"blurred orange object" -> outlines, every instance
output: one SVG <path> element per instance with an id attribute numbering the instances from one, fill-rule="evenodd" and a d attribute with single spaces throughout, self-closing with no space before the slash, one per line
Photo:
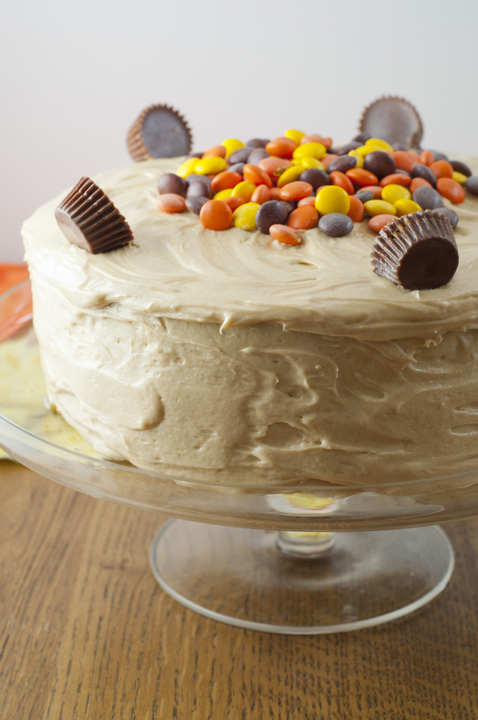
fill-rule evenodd
<path id="1" fill-rule="evenodd" d="M 15 263 L 0 263 L 0 293 L 4 292 L 10 288 L 20 283 L 29 277 L 27 265 L 23 263 L 13 264 Z"/>

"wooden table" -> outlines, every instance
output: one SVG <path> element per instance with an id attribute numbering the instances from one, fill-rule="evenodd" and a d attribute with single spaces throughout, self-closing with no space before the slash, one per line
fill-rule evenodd
<path id="1" fill-rule="evenodd" d="M 163 518 L 80 495 L 5 460 L 0 465 L 0 720 L 416 720 L 478 720 L 478 520 L 447 527 L 457 554 L 457 567 L 449 588 L 429 606 L 399 622 L 374 629 L 332 636 L 282 636 L 245 631 L 205 619 L 182 607 L 159 589 L 148 566 L 148 547 Z"/>

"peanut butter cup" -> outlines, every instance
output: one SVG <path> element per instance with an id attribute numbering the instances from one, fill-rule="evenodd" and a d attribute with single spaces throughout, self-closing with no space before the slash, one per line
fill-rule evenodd
<path id="1" fill-rule="evenodd" d="M 405 145 L 410 148 L 419 148 L 423 133 L 423 127 L 421 119 L 415 107 L 403 98 L 392 96 L 383 96 L 370 104 L 364 109 L 359 126 L 360 133 L 366 133 L 372 137 L 380 138 L 391 144 L 398 143 Z"/>
<path id="2" fill-rule="evenodd" d="M 132 158 L 137 162 L 153 158 L 166 158 L 184 156 L 190 152 L 192 145 L 192 134 L 187 122 L 180 113 L 168 105 L 154 104 L 143 110 L 131 127 L 127 136 L 127 147 Z"/>
<path id="3" fill-rule="evenodd" d="M 89 178 L 83 177 L 62 202 L 55 211 L 55 216 L 59 226 L 67 239 L 73 244 L 93 254 L 105 253 L 122 247 L 133 240 L 133 234 L 129 225 L 123 216 L 104 192 Z"/>
<path id="4" fill-rule="evenodd" d="M 455 274 L 459 260 L 458 250 L 450 221 L 446 216 L 435 210 L 425 210 L 404 216 L 389 224 L 380 231 L 372 251 L 372 264 L 376 273 L 409 290 L 425 290 L 438 288 L 448 283 Z"/>

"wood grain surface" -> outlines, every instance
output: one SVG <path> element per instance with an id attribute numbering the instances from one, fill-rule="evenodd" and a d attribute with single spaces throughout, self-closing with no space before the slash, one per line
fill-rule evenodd
<path id="1" fill-rule="evenodd" d="M 149 545 L 163 518 L 80 495 L 5 460 L 0 466 L 0 720 L 478 720 L 478 520 L 447 527 L 457 554 L 457 567 L 450 586 L 432 604 L 404 620 L 378 628 L 333 636 L 282 636 L 245 631 L 208 620 L 182 607 L 161 591 L 148 568 Z"/>

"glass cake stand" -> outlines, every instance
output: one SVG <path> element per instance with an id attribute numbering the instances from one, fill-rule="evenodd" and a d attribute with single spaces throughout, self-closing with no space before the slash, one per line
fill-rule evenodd
<path id="1" fill-rule="evenodd" d="M 0 296 L 0 445 L 11 457 L 52 480 L 92 496 L 175 517 L 164 524 L 152 542 L 150 557 L 152 570 L 161 587 L 180 603 L 210 618 L 248 629 L 294 634 L 342 632 L 381 624 L 401 617 L 428 603 L 445 588 L 453 572 L 454 556 L 450 542 L 437 523 L 478 515 L 478 473 L 398 483 L 360 486 L 252 487 L 204 482 L 141 470 L 129 464 L 104 460 L 48 403 L 40 364 L 39 349 L 33 328 L 30 284 L 28 280 Z"/>

